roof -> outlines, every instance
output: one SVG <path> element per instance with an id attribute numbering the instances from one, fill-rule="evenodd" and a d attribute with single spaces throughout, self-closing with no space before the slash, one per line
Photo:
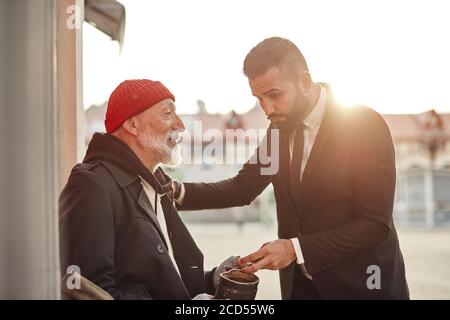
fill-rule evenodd
<path id="1" fill-rule="evenodd" d="M 431 110 L 425 113 L 415 114 L 382 114 L 391 131 L 391 134 L 394 140 L 399 141 L 420 141 L 427 130 L 426 127 L 428 117 L 435 111 Z M 450 113 L 442 113 L 437 116 L 442 120 L 443 124 L 442 131 L 450 138 Z"/>

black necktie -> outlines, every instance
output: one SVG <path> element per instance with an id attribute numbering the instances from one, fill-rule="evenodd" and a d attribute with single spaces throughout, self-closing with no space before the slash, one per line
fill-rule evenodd
<path id="1" fill-rule="evenodd" d="M 303 123 L 295 130 L 294 142 L 294 146 L 292 152 L 292 159 L 290 163 L 289 170 L 289 184 L 291 193 L 296 199 L 295 195 L 298 191 L 300 184 L 300 178 L 303 155 L 304 143 L 304 129 L 305 127 Z"/>

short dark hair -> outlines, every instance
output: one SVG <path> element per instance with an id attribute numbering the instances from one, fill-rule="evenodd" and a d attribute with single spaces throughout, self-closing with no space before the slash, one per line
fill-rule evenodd
<path id="1" fill-rule="evenodd" d="M 294 43 L 287 39 L 279 37 L 272 37 L 264 40 L 252 48 L 245 58 L 243 72 L 250 79 L 252 79 L 263 74 L 273 67 L 278 67 L 283 72 L 291 76 L 296 75 L 299 69 L 308 70 L 308 66 L 302 53 Z"/>

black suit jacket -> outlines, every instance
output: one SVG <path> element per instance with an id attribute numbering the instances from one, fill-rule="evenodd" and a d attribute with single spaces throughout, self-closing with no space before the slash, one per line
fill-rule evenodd
<path id="1" fill-rule="evenodd" d="M 212 273 L 203 273 L 203 255 L 197 246 L 175 210 L 171 218 L 173 251 L 181 276 L 177 272 L 169 256 L 165 240 L 152 207 L 145 193 L 138 177 L 107 161 L 93 161 L 76 165 L 72 171 L 69 180 L 60 197 L 60 254 L 62 273 L 66 273 L 66 268 L 71 265 L 78 265 L 82 275 L 111 294 L 116 299 L 189 299 L 202 292 L 213 293 Z M 164 212 L 169 212 L 170 208 L 164 208 Z M 159 208 L 158 214 L 163 214 Z"/>
<path id="2" fill-rule="evenodd" d="M 190 210 L 248 205 L 272 182 L 276 200 L 279 239 L 299 238 L 306 268 L 313 278 L 313 284 L 322 299 L 406 299 L 410 297 L 405 277 L 404 263 L 392 217 L 396 176 L 394 149 L 389 129 L 381 116 L 371 109 L 361 106 L 348 109 L 341 108 L 333 98 L 328 85 L 326 112 L 308 161 L 299 187 L 292 196 L 289 191 L 289 160 L 287 150 L 288 139 L 281 134 L 280 141 L 280 164 L 278 172 L 271 176 L 260 175 L 261 163 L 252 164 L 248 161 L 234 178 L 214 183 L 185 183 L 186 192 L 181 209 Z M 280 271 L 281 290 L 283 299 L 291 299 L 297 265 L 293 262 L 290 266 Z M 379 266 L 381 289 L 369 289 L 366 282 L 372 274 L 368 268 L 373 265 Z"/>

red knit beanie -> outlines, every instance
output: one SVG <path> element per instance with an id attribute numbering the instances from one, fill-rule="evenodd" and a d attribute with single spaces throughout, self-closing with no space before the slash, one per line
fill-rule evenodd
<path id="1" fill-rule="evenodd" d="M 151 107 L 162 100 L 170 98 L 175 101 L 175 97 L 173 95 L 161 82 L 144 79 L 140 80 L 127 80 L 121 83 L 112 93 L 109 99 L 105 119 L 105 125 L 107 133 L 111 133 L 120 127 L 123 122 Z"/>

